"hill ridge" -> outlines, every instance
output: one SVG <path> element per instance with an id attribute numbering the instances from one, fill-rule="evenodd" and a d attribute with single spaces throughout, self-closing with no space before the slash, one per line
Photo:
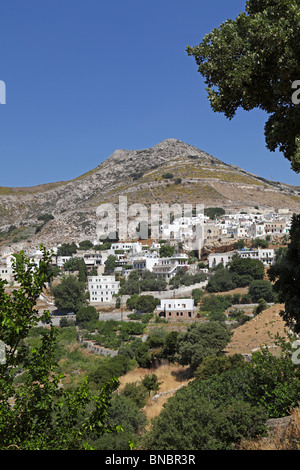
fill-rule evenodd
<path id="1" fill-rule="evenodd" d="M 263 210 L 274 210 L 287 207 L 296 212 L 300 212 L 300 193 L 298 188 L 276 182 L 272 182 L 230 164 L 223 162 L 204 151 L 177 139 L 168 138 L 149 148 L 138 150 L 117 149 L 95 168 L 71 180 L 25 188 L 0 188 L 0 222 L 3 230 L 7 230 L 10 225 L 29 226 L 38 223 L 38 215 L 46 213 L 51 214 L 55 217 L 35 236 L 31 237 L 33 242 L 46 240 L 55 243 L 81 237 L 86 239 L 95 236 L 96 209 L 99 204 L 107 202 L 118 204 L 119 195 L 127 196 L 129 204 L 142 203 L 148 206 L 158 201 L 167 203 L 192 204 L 201 203 L 207 207 L 220 206 L 230 211 L 254 209 L 256 206 Z"/>

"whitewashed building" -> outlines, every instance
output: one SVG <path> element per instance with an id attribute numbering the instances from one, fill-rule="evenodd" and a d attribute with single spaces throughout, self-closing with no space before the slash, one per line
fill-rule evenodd
<path id="1" fill-rule="evenodd" d="M 7 254 L 9 255 L 4 255 L 0 260 L 0 278 L 8 282 L 12 282 L 14 280 L 13 273 L 13 262 L 15 258 L 12 254 Z"/>
<path id="2" fill-rule="evenodd" d="M 72 259 L 72 256 L 57 256 L 57 258 L 56 263 L 59 268 L 62 269 L 65 263 L 71 259 Z"/>
<path id="3" fill-rule="evenodd" d="M 90 303 L 109 303 L 113 301 L 115 295 L 117 295 L 120 287 L 120 282 L 116 280 L 114 275 L 100 275 L 96 276 L 88 276 L 88 288 L 90 296 Z"/>
<path id="4" fill-rule="evenodd" d="M 183 254 L 178 254 L 170 257 L 164 258 L 158 258 L 156 262 L 152 268 L 152 272 L 159 277 L 161 276 L 167 280 L 171 279 L 176 273 L 179 267 L 185 267 L 189 268 L 188 256 Z"/>
<path id="5" fill-rule="evenodd" d="M 232 260 L 232 258 L 235 253 L 236 252 L 226 252 L 224 253 L 210 253 L 208 257 L 208 260 L 209 268 L 212 268 L 216 266 L 221 263 L 222 263 L 225 268 Z"/>
<path id="6" fill-rule="evenodd" d="M 251 238 L 257 238 L 264 237 L 265 235 L 265 226 L 264 222 L 260 222 L 256 223 L 252 223 L 248 228 L 248 236 Z"/>
<path id="7" fill-rule="evenodd" d="M 272 265 L 275 261 L 275 253 L 274 249 L 264 248 L 255 249 L 251 250 L 250 249 L 238 250 L 225 253 L 210 253 L 208 257 L 209 267 L 210 269 L 216 266 L 221 263 L 226 267 L 232 260 L 234 254 L 241 258 L 245 258 L 256 259 L 262 262 L 266 266 Z"/>
<path id="8" fill-rule="evenodd" d="M 194 304 L 194 300 L 189 298 L 183 299 L 165 299 L 161 300 L 161 304 L 156 308 L 156 312 L 158 316 L 164 318 L 168 320 L 181 320 L 192 319 L 196 317 L 197 308 Z"/>

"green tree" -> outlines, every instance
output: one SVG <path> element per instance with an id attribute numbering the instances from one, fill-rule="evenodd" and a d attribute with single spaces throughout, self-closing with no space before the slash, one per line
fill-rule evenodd
<path id="1" fill-rule="evenodd" d="M 258 108 L 270 114 L 265 126 L 266 147 L 271 151 L 275 151 L 277 147 L 291 163 L 292 169 L 298 173 L 300 169 L 300 137 L 299 127 L 300 107 L 292 101 L 292 85 L 294 81 L 299 79 L 299 51 L 298 47 L 300 36 L 299 0 L 247 0 L 246 5 L 246 11 L 239 14 L 235 20 L 229 19 L 206 35 L 200 44 L 194 47 L 188 46 L 187 53 L 195 58 L 200 73 L 204 78 L 207 86 L 208 96 L 213 111 L 222 113 L 231 120 L 239 107 L 247 111 Z"/>
<path id="2" fill-rule="evenodd" d="M 142 295 L 138 297 L 136 304 L 136 310 L 141 313 L 152 313 L 156 307 L 160 304 L 160 299 L 156 298 L 151 295 Z"/>
<path id="3" fill-rule="evenodd" d="M 139 298 L 139 296 L 138 294 L 134 294 L 126 300 L 126 307 L 130 310 L 135 310 L 137 307 L 137 302 Z"/>
<path id="4" fill-rule="evenodd" d="M 41 319 L 35 305 L 48 279 L 50 256 L 42 245 L 43 255 L 38 267 L 27 258 L 23 252 L 17 255 L 14 265 L 14 275 L 20 286 L 10 294 L 5 293 L 5 281 L 0 281 L 0 337 L 6 347 L 5 362 L 0 364 L 0 450 L 14 449 L 25 450 L 82 450 L 90 447 L 91 436 L 100 435 L 106 432 L 121 430 L 107 422 L 109 405 L 112 392 L 119 383 L 114 379 L 105 385 L 97 395 L 91 394 L 87 381 L 72 390 L 67 389 L 60 386 L 61 375 L 57 375 L 55 362 L 57 329 L 52 326 L 43 329 L 40 344 L 35 347 L 29 348 L 26 343 L 29 332 L 40 320 L 50 323 L 50 313 L 46 311 Z M 22 383 L 16 384 L 15 373 L 21 372 Z"/>
<path id="5" fill-rule="evenodd" d="M 113 255 L 109 255 L 106 261 L 105 262 L 105 273 L 107 274 L 111 274 L 113 273 L 116 266 L 116 262 L 117 258 Z"/>
<path id="6" fill-rule="evenodd" d="M 280 354 L 275 356 L 268 349 L 262 347 L 260 351 L 255 352 L 250 365 L 251 369 L 251 379 L 248 385 L 247 400 L 254 405 L 262 406 L 266 409 L 269 418 L 278 418 L 287 415 L 289 411 L 299 405 L 300 387 L 300 368 L 292 359 L 293 350 L 292 345 L 293 338 L 284 339 L 276 336 L 275 343 L 279 348 Z"/>
<path id="7" fill-rule="evenodd" d="M 242 239 L 238 240 L 238 241 L 234 243 L 234 249 L 239 250 L 240 250 L 245 247 L 245 240 L 243 239 Z"/>
<path id="8" fill-rule="evenodd" d="M 251 438 L 264 431 L 266 415 L 262 408 L 252 406 L 244 401 L 234 400 L 233 398 L 223 406 L 197 392 L 195 388 L 189 386 L 178 391 L 176 395 L 168 400 L 159 416 L 153 420 L 153 426 L 150 432 L 146 435 L 145 442 L 146 449 L 157 450 L 232 450 L 234 445 L 243 438 Z"/>
<path id="9" fill-rule="evenodd" d="M 145 414 L 141 411 L 136 403 L 128 396 L 122 393 L 118 394 L 114 394 L 111 401 L 111 406 L 108 413 L 108 422 L 113 423 L 118 422 L 122 426 L 123 432 L 121 433 L 107 433 L 98 439 L 93 443 L 96 450 L 116 450 L 116 451 L 129 449 L 129 441 L 136 443 L 139 439 L 140 434 L 143 432 L 147 421 Z"/>
<path id="10" fill-rule="evenodd" d="M 82 305 L 86 305 L 86 301 L 84 293 L 84 284 L 78 280 L 75 276 L 64 276 L 59 284 L 52 289 L 53 294 L 55 301 L 55 306 L 63 312 L 73 312 L 76 314 Z"/>
<path id="11" fill-rule="evenodd" d="M 172 246 L 166 245 L 168 244 L 163 244 L 160 248 L 159 253 L 160 257 L 170 257 L 174 254 L 175 250 L 176 249 Z"/>
<path id="12" fill-rule="evenodd" d="M 205 380 L 210 377 L 214 375 L 218 375 L 225 371 L 230 369 L 234 367 L 238 367 L 243 364 L 245 360 L 243 356 L 239 354 L 235 354 L 232 356 L 207 356 L 198 367 L 195 372 L 195 378 L 199 380 Z"/>
<path id="13" fill-rule="evenodd" d="M 250 276 L 254 279 L 263 279 L 264 275 L 264 267 L 261 261 L 249 258 L 236 258 L 230 262 L 229 266 L 229 270 L 231 273 L 235 273 L 241 276 L 245 275 Z"/>
<path id="14" fill-rule="evenodd" d="M 192 290 L 192 296 L 194 300 L 195 305 L 199 305 L 198 304 L 203 296 L 205 294 L 203 290 L 199 288 L 197 288 Z"/>
<path id="15" fill-rule="evenodd" d="M 256 238 L 257 239 L 253 239 L 251 243 L 251 247 L 256 248 L 260 247 L 261 248 L 268 248 L 269 244 L 267 240 L 266 239 L 262 239 Z"/>
<path id="16" fill-rule="evenodd" d="M 150 396 L 151 391 L 158 391 L 161 383 L 158 380 L 158 378 L 156 374 L 148 374 L 143 378 L 142 383 L 142 384 L 148 391 Z"/>
<path id="17" fill-rule="evenodd" d="M 199 323 L 194 323 L 188 326 L 187 331 L 179 335 L 177 341 L 178 362 L 183 365 L 190 365 L 193 371 L 196 369 L 205 357 L 212 355 L 216 355 L 221 352 L 228 343 L 232 334 L 226 325 L 217 321 L 209 321 L 211 322 Z"/>
<path id="18" fill-rule="evenodd" d="M 70 244 L 68 243 L 63 243 L 62 245 L 58 247 L 57 252 L 57 256 L 73 256 L 71 255 L 77 253 L 77 247 L 75 243 Z"/>
<path id="19" fill-rule="evenodd" d="M 82 282 L 86 282 L 87 280 L 87 274 L 88 276 L 86 264 L 82 258 L 74 257 L 65 262 L 63 266 L 64 271 L 69 271 L 71 272 L 78 271 L 78 280 Z"/>
<path id="20" fill-rule="evenodd" d="M 148 394 L 146 388 L 141 383 L 133 382 L 128 382 L 120 392 L 120 394 L 125 396 L 131 399 L 137 406 L 140 409 L 145 406 L 148 400 Z"/>
<path id="21" fill-rule="evenodd" d="M 231 290 L 237 287 L 236 282 L 234 282 L 233 278 L 228 268 L 224 268 L 223 264 L 220 263 L 216 268 L 214 272 L 213 276 L 210 277 L 206 287 L 206 291 L 210 293 L 221 292 Z"/>
<path id="22" fill-rule="evenodd" d="M 274 283 L 273 287 L 278 296 L 278 300 L 280 303 L 284 303 L 284 309 L 281 313 L 282 316 L 287 325 L 298 333 L 300 332 L 300 292 L 299 288 L 300 280 L 300 215 L 293 214 L 290 235 L 290 244 L 279 252 L 277 252 L 276 263 L 268 269 L 269 279 Z"/>
<path id="23" fill-rule="evenodd" d="M 260 299 L 264 299 L 267 302 L 273 302 L 275 297 L 275 296 L 271 282 L 267 280 L 255 280 L 250 284 L 249 289 L 249 294 L 251 297 L 252 302 L 256 303 L 260 301 Z"/>
<path id="24" fill-rule="evenodd" d="M 204 209 L 204 215 L 208 216 L 212 220 L 221 216 L 225 214 L 225 210 L 223 208 L 219 207 L 210 207 Z"/>
<path id="25" fill-rule="evenodd" d="M 80 242 L 79 243 L 79 248 L 82 250 L 88 250 L 93 249 L 94 245 L 93 244 L 90 240 L 84 240 Z"/>
<path id="26" fill-rule="evenodd" d="M 162 357 L 172 362 L 176 360 L 177 346 L 177 341 L 179 333 L 180 332 L 174 331 L 170 331 L 166 336 L 164 341 L 162 353 Z"/>
<path id="27" fill-rule="evenodd" d="M 81 305 L 83 306 L 80 306 L 76 314 L 76 323 L 79 325 L 95 320 L 99 320 L 99 315 L 95 307 L 91 306 L 87 306 Z"/>

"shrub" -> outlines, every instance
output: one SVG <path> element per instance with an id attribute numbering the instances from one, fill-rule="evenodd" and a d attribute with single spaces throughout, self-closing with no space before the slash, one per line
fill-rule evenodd
<path id="1" fill-rule="evenodd" d="M 257 280 L 252 282 L 249 288 L 249 294 L 251 297 L 252 302 L 256 303 L 257 302 L 261 299 L 263 299 L 267 302 L 273 302 L 275 297 L 275 295 L 271 282 L 267 280 Z"/>
<path id="2" fill-rule="evenodd" d="M 256 260 L 249 258 L 234 258 L 229 265 L 229 270 L 231 273 L 235 273 L 241 276 L 246 275 L 250 276 L 255 280 L 259 279 L 263 279 L 264 275 L 264 266 L 262 262 L 258 260 Z"/>

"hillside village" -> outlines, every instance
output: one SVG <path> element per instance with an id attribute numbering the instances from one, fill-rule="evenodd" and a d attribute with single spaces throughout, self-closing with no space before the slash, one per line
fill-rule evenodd
<path id="1" fill-rule="evenodd" d="M 41 319 L 36 328 L 48 328 L 41 317 L 46 309 L 50 312 L 50 322 L 64 335 L 64 331 L 71 335 L 72 341 L 60 358 L 60 365 L 66 374 L 63 385 L 79 381 L 83 370 L 87 373 L 93 387 L 103 386 L 114 375 L 119 379 L 118 397 L 125 393 L 137 393 L 139 389 L 143 397 L 135 411 L 137 419 L 144 423 L 133 432 L 127 431 L 128 423 L 124 421 L 125 434 L 143 449 L 148 435 L 146 421 L 150 430 L 153 419 L 162 415 L 163 406 L 180 391 L 184 392 L 200 373 L 202 360 L 194 365 L 191 356 L 188 360 L 180 349 L 187 347 L 190 328 L 199 324 L 199 330 L 212 327 L 215 335 L 229 335 L 223 344 L 233 335 L 223 352 L 227 361 L 249 361 L 253 354 L 265 343 L 276 354 L 277 347 L 272 336 L 286 333 L 278 304 L 267 274 L 268 269 L 276 263 L 276 256 L 288 243 L 293 214 L 286 210 L 262 213 L 258 210 L 233 214 L 219 207 L 211 207 L 200 214 L 182 218 L 175 218 L 168 224 L 159 225 L 159 239 L 81 239 L 46 247 L 51 253 L 51 281 L 40 294 L 36 307 Z M 36 269 L 43 258 L 42 247 L 32 246 L 26 240 L 20 244 L 1 245 L 0 277 L 7 282 L 5 291 L 12 292 L 20 286 L 14 277 L 13 266 L 16 253 L 22 250 Z M 260 272 L 259 276 L 237 270 L 234 274 L 227 269 L 238 260 L 253 260 Z M 96 448 L 127 449 L 128 444 L 113 437 L 107 441 L 102 439 Z M 200 225 L 203 237 L 199 242 L 199 251 L 190 240 Z M 152 448 L 162 448 L 153 439 Z M 88 363 L 77 355 L 87 355 Z M 71 355 L 74 348 L 78 351 L 71 361 Z M 245 449 L 255 444 L 244 442 Z M 148 395 L 145 386 L 150 386 Z M 82 291 L 77 300 L 78 290 Z"/>
<path id="2" fill-rule="evenodd" d="M 288 210 L 279 210 L 275 213 L 242 213 L 230 214 L 223 211 L 222 215 L 215 215 L 213 221 L 209 216 L 195 217 L 175 218 L 171 223 L 160 226 L 160 238 L 156 240 L 113 241 L 105 244 L 95 240 L 82 242 L 87 244 L 88 248 L 82 249 L 79 242 L 72 242 L 76 248 L 74 253 L 68 254 L 68 250 L 64 252 L 62 245 L 47 247 L 53 253 L 52 264 L 61 273 L 65 272 L 64 268 L 72 258 L 83 259 L 88 275 L 88 283 L 89 301 L 91 305 L 102 306 L 114 306 L 119 293 L 120 283 L 120 277 L 127 278 L 132 270 L 152 272 L 157 279 L 164 279 L 168 283 L 174 277 L 180 268 L 184 268 L 188 271 L 194 273 L 199 271 L 208 275 L 210 270 L 221 263 L 225 266 L 236 256 L 243 258 L 247 257 L 260 260 L 266 266 L 271 266 L 275 261 L 275 249 L 270 247 L 267 242 L 259 247 L 258 240 L 269 240 L 272 246 L 272 240 L 287 240 L 291 223 L 291 215 Z M 1 278 L 5 280 L 12 286 L 14 282 L 12 265 L 14 257 L 13 245 L 1 248 L 0 271 Z M 191 255 L 185 242 L 191 236 L 196 225 L 201 224 L 203 228 L 203 237 L 201 250 Z M 38 247 L 30 247 L 22 246 L 25 253 L 32 261 L 38 265 L 42 254 Z M 114 260 L 113 269 L 107 275 L 106 268 L 106 263 L 109 258 Z M 249 248 L 244 244 L 252 240 L 256 240 L 256 247 Z M 197 267 L 201 260 L 205 262 L 205 268 Z M 165 292 L 156 295 L 165 299 Z M 161 250 L 162 245 L 170 247 L 166 250 Z M 173 253 L 168 256 L 164 255 L 164 251 Z M 201 286 L 205 286 L 207 280 L 202 282 Z M 217 250 L 221 245 L 222 251 Z"/>
<path id="3" fill-rule="evenodd" d="M 103 465 L 203 465 L 203 451 L 300 450 L 300 184 L 300 88 L 299 65 L 300 0 L 249 0 L 230 2 L 137 2 L 81 2 L 33 2 L 2 3 L 2 74 L 0 84 L 2 179 L 0 189 L 0 450 L 70 451 L 78 459 L 80 451 L 96 450 Z M 231 459 L 241 453 L 221 453 Z"/>
<path id="4" fill-rule="evenodd" d="M 159 240 L 117 240 L 103 243 L 98 240 L 72 241 L 73 253 L 68 253 L 70 244 L 48 247 L 52 253 L 52 265 L 56 270 L 55 284 L 61 274 L 72 274 L 77 270 L 66 268 L 72 259 L 83 260 L 87 274 L 87 286 L 89 304 L 100 309 L 116 307 L 120 301 L 120 279 L 127 279 L 132 271 L 149 272 L 157 279 L 163 279 L 166 283 L 166 288 L 155 292 L 155 297 L 165 301 L 168 296 L 173 299 L 177 297 L 181 298 L 185 292 L 191 297 L 192 288 L 204 288 L 215 267 L 221 263 L 225 268 L 234 257 L 255 259 L 261 261 L 266 268 L 276 262 L 275 247 L 287 239 L 291 224 L 291 215 L 288 210 L 280 209 L 273 213 L 229 213 L 219 208 L 211 208 L 213 214 L 176 218 L 168 224 L 159 225 Z M 1 278 L 7 281 L 12 288 L 14 284 L 13 268 L 14 252 L 13 245 L 1 248 L 0 271 Z M 190 274 L 202 273 L 202 281 L 186 288 L 182 287 L 175 289 L 171 281 L 182 267 Z M 203 237 L 200 251 L 189 251 L 187 240 L 192 236 L 194 228 L 201 223 Z M 37 266 L 42 255 L 38 247 L 29 247 L 22 245 L 25 253 Z M 195 305 L 190 305 L 183 317 L 195 318 L 197 309 Z M 52 311 L 56 311 L 52 296 L 46 306 Z M 107 260 L 113 261 L 113 267 L 107 272 Z M 125 305 L 129 295 L 123 295 L 122 303 Z M 174 313 L 168 313 L 169 319 L 174 318 Z M 179 309 L 173 305 L 173 310 Z"/>

